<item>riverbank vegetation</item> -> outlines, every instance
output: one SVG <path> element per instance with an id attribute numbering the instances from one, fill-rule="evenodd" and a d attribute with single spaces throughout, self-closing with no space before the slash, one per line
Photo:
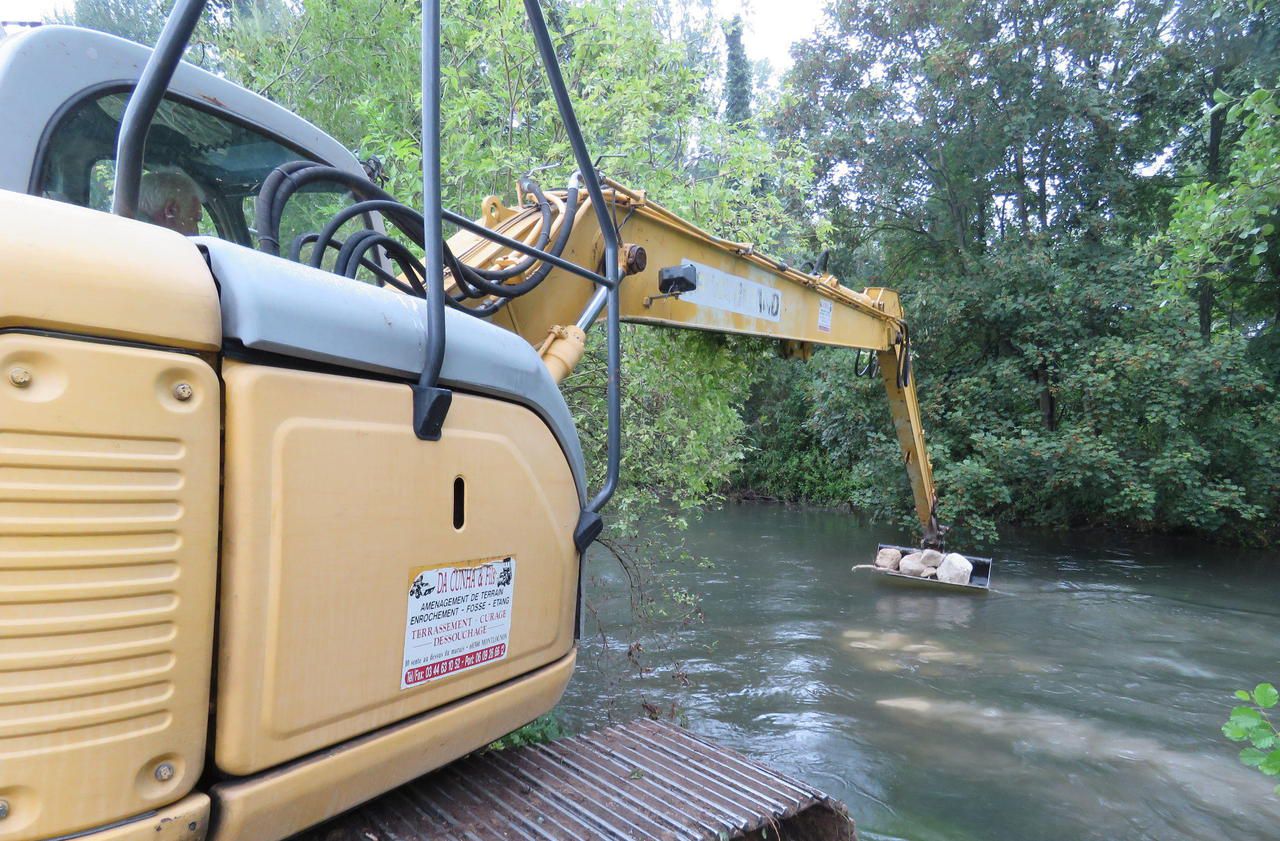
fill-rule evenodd
<path id="1" fill-rule="evenodd" d="M 913 5 L 857 0 L 834 5 L 816 36 L 798 47 L 778 123 L 817 155 L 816 189 L 832 226 L 833 266 L 841 278 L 902 289 L 912 322 L 924 414 L 945 517 L 985 534 L 996 524 L 1109 525 L 1255 542 L 1273 538 L 1279 491 L 1280 425 L 1275 390 L 1280 369 L 1280 252 L 1275 87 L 1280 74 L 1280 9 L 1260 2 L 934 2 Z M 848 355 L 828 354 L 806 369 L 778 363 L 771 372 L 770 397 L 753 405 L 749 435 L 755 456 L 745 463 L 741 483 L 786 498 L 844 501 L 885 515 L 902 509 L 900 486 L 888 484 L 896 457 L 877 383 L 854 380 Z"/>
<path id="2" fill-rule="evenodd" d="M 899 288 L 909 315 L 922 405 L 944 518 L 982 539 L 1002 524 L 1103 525 L 1259 544 L 1275 539 L 1280 510 L 1280 94 L 1280 7 L 1257 0 L 940 0 L 906 5 L 879 0 L 832 2 L 782 78 L 748 62 L 738 22 L 717 20 L 714 5 L 700 0 L 544 2 L 586 134 L 612 176 L 638 186 L 699 223 L 802 264 L 829 248 L 831 270 L 847 285 Z M 684 512 L 719 493 L 738 492 L 852 507 L 883 520 L 910 522 L 910 500 L 880 383 L 857 374 L 866 361 L 844 351 L 819 351 L 808 365 L 783 360 L 764 342 L 627 329 L 625 487 L 611 514 L 612 535 L 639 537 L 639 518 L 660 507 L 677 527 Z M 370 0 L 225 0 L 191 57 L 301 114 L 384 167 L 390 190 L 411 202 L 420 194 L 416 4 Z M 482 196 L 510 193 L 518 175 L 540 167 L 543 184 L 564 183 L 571 158 L 516 2 L 446 2 L 444 32 L 444 193 L 448 206 L 473 212 Z M 154 38 L 164 0 L 77 0 L 73 18 L 143 40 Z M 602 360 L 591 354 L 566 387 L 579 417 L 600 418 L 603 392 Z M 603 465 L 602 423 L 589 422 L 585 441 L 592 464 Z M 655 553 L 618 550 L 625 564 L 645 564 Z"/>

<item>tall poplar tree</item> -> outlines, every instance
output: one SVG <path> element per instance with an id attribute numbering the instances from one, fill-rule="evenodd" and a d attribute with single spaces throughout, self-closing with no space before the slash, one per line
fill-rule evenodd
<path id="1" fill-rule="evenodd" d="M 725 27 L 726 53 L 726 69 L 725 92 L 726 101 L 725 118 L 731 124 L 739 124 L 749 120 L 751 113 L 751 71 L 742 40 L 742 21 L 740 16 L 735 16 Z"/>

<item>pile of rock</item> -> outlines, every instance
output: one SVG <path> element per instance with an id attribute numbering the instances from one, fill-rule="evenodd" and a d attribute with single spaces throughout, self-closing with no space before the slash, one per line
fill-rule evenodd
<path id="1" fill-rule="evenodd" d="M 874 565 L 878 568 L 895 571 L 908 575 L 926 578 L 936 578 L 941 581 L 956 584 L 969 584 L 973 566 L 965 557 L 957 553 L 944 554 L 935 550 L 929 549 L 905 555 L 897 549 L 883 548 L 877 554 Z"/>

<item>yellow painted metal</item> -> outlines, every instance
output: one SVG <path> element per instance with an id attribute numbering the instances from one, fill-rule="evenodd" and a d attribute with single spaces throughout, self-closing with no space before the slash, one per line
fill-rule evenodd
<path id="1" fill-rule="evenodd" d="M 547 712 L 556 704 L 572 676 L 577 650 L 573 651 L 533 672 L 412 719 L 245 780 L 218 784 L 212 790 L 218 818 L 211 837 L 215 841 L 278 841 L 437 768 Z"/>
<path id="2" fill-rule="evenodd" d="M 538 347 L 555 325 L 573 325 L 595 288 L 590 281 L 561 270 L 554 270 L 539 287 L 516 299 L 489 320 L 520 335 L 534 347 Z M 584 199 L 578 206 L 572 231 L 563 253 L 565 258 L 581 266 L 596 268 L 601 260 L 600 234 L 590 202 Z M 450 248 L 465 264 L 488 267 L 510 261 L 514 256 L 504 248 L 465 231 L 461 231 L 449 239 Z M 485 223 L 507 236 L 530 243 L 534 242 L 540 222 L 539 213 L 528 208 L 515 212 L 504 208 Z M 564 217 L 557 216 L 549 239 L 555 240 Z M 446 274 L 446 284 L 451 282 Z"/>
<path id="3" fill-rule="evenodd" d="M 790 275 L 711 244 L 689 231 L 670 226 L 663 220 L 642 210 L 634 214 L 625 229 L 627 241 L 642 244 L 648 253 L 648 266 L 645 271 L 626 279 L 622 289 L 622 315 L 631 322 L 769 337 L 800 342 L 855 347 L 886 347 L 892 341 L 896 325 L 885 313 L 849 293 L 848 298 L 834 296 L 837 287 L 820 285 L 815 278 L 804 284 Z M 776 293 L 779 308 L 776 321 L 671 297 L 650 300 L 658 291 L 658 271 L 663 267 L 679 265 L 687 260 L 699 264 L 699 274 L 706 282 L 706 266 Z M 823 330 L 821 316 L 828 305 L 829 326 Z"/>
<path id="4" fill-rule="evenodd" d="M 829 345 L 883 349 L 893 342 L 902 313 L 895 293 L 877 288 L 859 292 L 843 287 L 831 275 L 811 276 L 756 253 L 750 244 L 734 243 L 714 237 L 639 194 L 612 183 L 605 195 L 622 227 L 623 240 L 643 246 L 647 253 L 647 269 L 627 278 L 622 287 L 622 318 L 632 322 L 763 336 Z M 644 301 L 658 294 L 658 270 L 689 260 L 780 292 L 781 308 L 777 322 L 672 298 Z M 594 290 L 591 282 L 556 269 L 540 287 L 510 303 L 493 319 L 537 346 L 554 324 L 572 324 Z M 580 203 L 563 257 L 579 265 L 596 269 L 601 261 L 601 240 L 589 199 Z M 513 257 L 506 249 L 465 231 L 450 239 L 451 249 L 470 265 L 490 266 Z M 529 208 L 519 213 L 502 216 L 495 229 L 518 240 L 533 241 L 538 230 L 538 214 Z M 829 330 L 821 328 L 818 314 L 823 301 L 831 303 Z M 561 219 L 557 217 L 550 237 L 555 238 Z"/>
<path id="5" fill-rule="evenodd" d="M 178 802 L 126 823 L 76 837 L 76 841 L 204 841 L 208 837 L 209 827 L 210 797 L 202 793 L 192 793 Z"/>
<path id="6" fill-rule="evenodd" d="M 204 350 L 218 350 L 222 340 L 219 302 L 212 277 L 196 246 L 179 233 L 157 226 L 55 201 L 0 190 L 0 328 L 32 328 L 130 340 L 157 345 Z"/>
<path id="7" fill-rule="evenodd" d="M 913 492 L 913 501 L 924 535 L 931 541 L 941 537 L 937 532 L 936 503 L 931 463 L 928 456 L 914 382 L 915 374 L 911 370 L 906 388 L 899 385 L 899 371 L 902 364 L 903 349 L 900 345 L 877 353 L 881 376 L 885 386 L 898 439 Z"/>
<path id="8" fill-rule="evenodd" d="M 695 226 L 637 192 L 609 180 L 605 195 L 624 241 L 642 246 L 648 252 L 646 269 L 625 278 L 620 291 L 622 320 L 635 323 L 769 337 L 781 340 L 784 353 L 806 360 L 815 344 L 875 351 L 880 360 L 919 520 L 931 540 L 936 495 L 916 397 L 914 374 L 904 389 L 898 387 L 896 378 L 907 332 L 899 296 L 891 290 L 872 286 L 860 292 L 844 287 L 832 275 L 810 275 L 756 252 L 751 244 L 723 240 Z M 595 290 L 589 281 L 555 269 L 538 288 L 510 302 L 491 319 L 539 347 L 554 325 L 573 324 Z M 764 296 L 777 307 L 714 305 L 697 293 L 680 297 L 659 297 L 658 272 L 663 268 L 688 262 L 697 264 L 701 289 L 720 280 L 751 296 Z M 581 201 L 563 256 L 578 265 L 595 268 L 602 262 L 602 240 L 589 199 Z M 512 262 L 515 256 L 502 247 L 462 231 L 449 240 L 451 249 L 471 265 L 489 266 Z M 532 242 L 541 222 L 533 209 L 495 211 L 487 202 L 486 223 L 508 236 Z M 548 367 L 562 377 L 563 360 L 548 360 Z M 553 223 L 552 239 L 563 220 L 558 216 Z M 773 317 L 763 317 L 756 311 L 763 309 Z"/>
<path id="9" fill-rule="evenodd" d="M 538 349 L 539 354 L 555 382 L 560 383 L 573 371 L 585 352 L 586 336 L 585 331 L 576 326 L 565 327 L 557 325 L 552 327 L 543 343 Z"/>
<path id="10" fill-rule="evenodd" d="M 0 336 L 0 795 L 9 804 L 9 816 L 0 822 L 0 841 L 46 838 L 91 829 L 173 803 L 192 788 L 203 767 L 211 662 L 217 531 L 220 395 L 216 373 L 195 355 L 10 332 Z M 22 283 L 5 274 L 5 292 Z"/>
<path id="11" fill-rule="evenodd" d="M 564 656 L 572 648 L 578 557 L 571 538 L 580 510 L 571 469 L 550 430 L 531 410 L 504 402 L 455 392 L 441 442 L 424 445 L 410 429 L 411 393 L 407 385 L 227 362 L 223 369 L 226 400 L 224 523 L 215 759 L 220 770 L 245 775 L 352 738 L 512 679 Z M 403 691 L 400 687 L 410 572 L 424 566 L 515 554 L 514 602 L 509 651 L 505 659 Z M 453 484 L 460 475 L 465 481 L 465 525 L 453 528 Z"/>

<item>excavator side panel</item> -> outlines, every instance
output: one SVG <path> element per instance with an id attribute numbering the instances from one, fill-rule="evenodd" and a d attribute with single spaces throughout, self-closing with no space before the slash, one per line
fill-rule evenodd
<path id="1" fill-rule="evenodd" d="M 223 342 L 217 289 L 199 250 L 182 235 L 164 228 L 57 201 L 0 190 L 0 329 L 30 329 L 107 338 L 150 345 L 207 351 L 217 351 Z"/>
<path id="2" fill-rule="evenodd" d="M 571 539 L 580 508 L 574 478 L 556 439 L 538 416 L 526 408 L 491 398 L 455 393 L 441 441 L 423 442 L 411 430 L 411 390 L 405 384 L 228 361 L 223 368 L 227 407 L 222 583 L 215 758 L 224 773 L 247 775 L 376 730 L 503 683 L 564 657 L 572 650 L 578 556 Z M 462 715 L 459 726 L 475 733 L 468 746 L 477 748 L 493 735 L 485 722 Z"/>
<path id="3" fill-rule="evenodd" d="M 172 231 L 45 199 L 0 190 L 0 796 L 8 810 L 0 825 L 0 841 L 60 838 L 166 809 L 193 788 L 204 767 L 216 581 L 220 392 L 215 370 L 196 351 L 217 349 L 222 332 L 214 280 L 195 246 Z"/>
<path id="4" fill-rule="evenodd" d="M 9 816 L 0 823 L 0 840 L 13 841 L 61 836 L 131 817 L 170 803 L 191 789 L 203 768 L 211 657 L 217 528 L 219 386 L 212 368 L 192 355 L 65 338 L 9 333 L 0 336 L 0 457 L 0 798 L 8 802 Z"/>

